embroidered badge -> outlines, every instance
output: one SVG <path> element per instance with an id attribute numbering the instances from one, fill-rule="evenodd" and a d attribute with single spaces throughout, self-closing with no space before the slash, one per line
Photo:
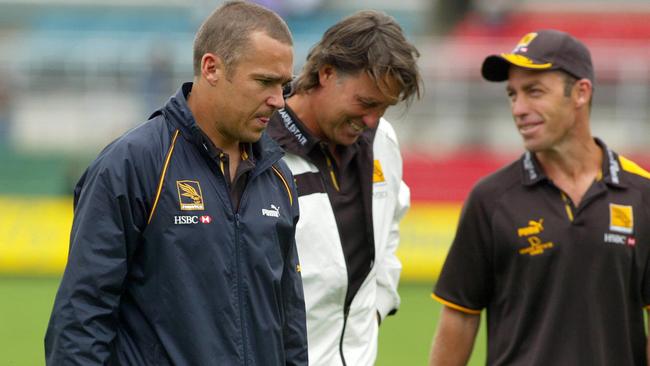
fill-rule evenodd
<path id="1" fill-rule="evenodd" d="M 379 160 L 374 160 L 373 177 L 373 183 L 385 182 L 385 178 L 383 172 L 383 170 Z"/>
<path id="2" fill-rule="evenodd" d="M 181 181 L 177 181 L 177 188 L 179 197 L 180 207 L 181 210 L 204 210 L 204 204 L 201 190 L 200 186 L 199 181 L 183 180 Z"/>
<path id="3" fill-rule="evenodd" d="M 632 206 L 626 205 L 622 205 L 610 203 L 609 207 L 610 215 L 610 231 L 622 233 L 629 234 L 633 233 L 633 210 Z"/>

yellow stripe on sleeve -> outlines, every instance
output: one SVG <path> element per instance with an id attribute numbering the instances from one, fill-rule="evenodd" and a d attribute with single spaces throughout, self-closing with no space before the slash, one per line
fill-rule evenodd
<path id="1" fill-rule="evenodd" d="M 157 205 L 162 189 L 167 169 L 173 152 L 176 141 L 180 131 L 176 130 L 173 137 L 172 142 L 166 157 L 165 161 L 159 180 L 159 182 L 154 202 L 152 206 L 151 212 L 148 219 L 147 224 L 149 224 L 151 220 L 156 209 Z"/>
<path id="2" fill-rule="evenodd" d="M 435 300 L 450 308 L 469 314 L 473 315 L 477 315 L 481 314 L 482 310 L 476 310 L 467 308 L 450 302 L 439 297 L 433 293 L 432 292 L 431 297 Z"/>
<path id="3" fill-rule="evenodd" d="M 290 204 L 292 207 L 293 203 L 293 199 L 292 194 L 284 177 L 275 167 L 276 166 L 272 166 L 272 168 L 276 175 L 280 178 L 284 185 L 288 193 L 288 195 L 290 200 Z"/>

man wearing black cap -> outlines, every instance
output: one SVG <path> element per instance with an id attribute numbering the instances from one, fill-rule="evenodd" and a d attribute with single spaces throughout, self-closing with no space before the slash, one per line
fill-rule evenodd
<path id="1" fill-rule="evenodd" d="M 526 151 L 521 158 L 477 183 L 465 204 L 455 238 L 432 296 L 444 305 L 431 353 L 430 365 L 464 365 L 469 358 L 483 308 L 487 311 L 488 343 L 487 365 L 647 365 L 647 347 L 643 311 L 650 303 L 650 174 L 631 161 L 614 152 L 591 134 L 589 123 L 594 74 L 589 52 L 583 44 L 568 34 L 551 29 L 525 35 L 512 52 L 487 57 L 482 66 L 482 76 L 489 81 L 507 81 L 506 89 L 516 127 L 522 137 Z"/>

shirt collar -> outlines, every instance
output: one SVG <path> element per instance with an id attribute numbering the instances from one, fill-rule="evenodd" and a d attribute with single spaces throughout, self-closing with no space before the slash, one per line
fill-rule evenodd
<path id="1" fill-rule="evenodd" d="M 622 182 L 620 174 L 621 170 L 622 170 L 618 154 L 609 148 L 603 141 L 598 138 L 595 138 L 596 143 L 602 148 L 603 154 L 602 177 L 603 181 L 609 185 L 620 187 L 625 187 L 626 185 Z"/>
<path id="2" fill-rule="evenodd" d="M 626 186 L 621 182 L 620 175 L 621 168 L 617 154 L 606 145 L 603 141 L 598 138 L 594 138 L 596 144 L 600 147 L 603 154 L 603 158 L 601 170 L 602 174 L 602 181 L 609 185 L 620 187 Z M 520 159 L 520 163 L 522 174 L 522 184 L 526 186 L 531 186 L 548 179 L 534 153 L 526 151 Z"/>
<path id="3" fill-rule="evenodd" d="M 199 133 L 203 147 L 210 155 L 213 159 L 218 159 L 221 154 L 225 154 L 223 150 L 215 145 L 203 130 L 199 129 Z M 252 143 L 239 143 L 240 152 L 240 156 L 242 161 L 250 160 L 254 164 L 255 158 Z M 233 158 L 229 156 L 230 160 Z"/>

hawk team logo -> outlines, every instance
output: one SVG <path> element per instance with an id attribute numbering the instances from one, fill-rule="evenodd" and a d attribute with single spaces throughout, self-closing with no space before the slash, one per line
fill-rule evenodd
<path id="1" fill-rule="evenodd" d="M 542 254 L 544 250 L 549 249 L 553 247 L 553 243 L 549 242 L 543 243 L 540 238 L 536 236 L 531 237 L 527 238 L 529 246 L 521 249 L 519 251 L 520 254 L 527 254 L 531 256 Z"/>
<path id="2" fill-rule="evenodd" d="M 383 170 L 379 160 L 374 160 L 373 177 L 373 183 L 385 182 L 385 178 L 383 172 Z"/>
<path id="3" fill-rule="evenodd" d="M 627 234 L 633 234 L 633 210 L 632 206 L 615 204 L 610 203 L 609 207 L 610 215 L 610 231 L 622 233 Z"/>
<path id="4" fill-rule="evenodd" d="M 183 181 L 176 181 L 179 198 L 180 206 L 180 210 L 204 210 L 204 204 L 201 189 L 198 181 L 182 180 Z"/>
<path id="5" fill-rule="evenodd" d="M 524 55 L 528 50 L 530 43 L 536 38 L 538 34 L 533 32 L 526 34 L 509 54 L 504 53 L 500 55 L 510 62 L 516 65 L 528 68 L 539 69 L 547 69 L 553 65 L 550 63 L 539 64 L 535 62 L 535 61 Z"/>
<path id="6" fill-rule="evenodd" d="M 538 34 L 534 32 L 532 32 L 523 36 L 522 38 L 517 44 L 513 50 L 512 53 L 523 52 L 527 52 L 527 48 L 530 43 L 536 38 Z"/>

